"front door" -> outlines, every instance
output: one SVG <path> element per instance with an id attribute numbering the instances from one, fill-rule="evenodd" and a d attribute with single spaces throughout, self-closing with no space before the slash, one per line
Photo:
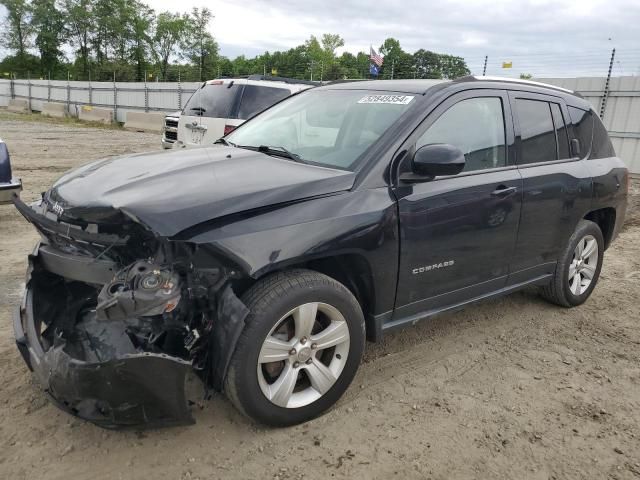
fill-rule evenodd
<path id="1" fill-rule="evenodd" d="M 413 136 L 410 152 L 424 145 L 442 143 L 454 145 L 464 151 L 466 162 L 464 170 L 456 176 L 437 177 L 430 181 L 408 185 L 399 184 L 395 191 L 398 201 L 400 228 L 400 267 L 394 320 L 400 321 L 410 316 L 439 310 L 492 292 L 505 286 L 516 239 L 520 217 L 522 180 L 513 160 L 513 127 L 507 94 L 501 91 L 464 92 L 451 97 L 430 114 L 421 128 Z"/>

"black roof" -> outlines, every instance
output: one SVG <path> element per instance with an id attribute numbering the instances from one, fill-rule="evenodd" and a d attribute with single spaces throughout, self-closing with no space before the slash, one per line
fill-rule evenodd
<path id="1" fill-rule="evenodd" d="M 424 79 L 394 80 L 374 80 L 352 81 L 339 81 L 326 84 L 323 88 L 352 90 L 350 89 L 358 89 L 386 91 L 391 91 L 423 95 L 429 90 L 437 85 L 457 83 L 477 82 L 486 85 L 494 85 L 498 84 L 511 85 L 520 85 L 524 87 L 549 89 L 566 94 L 580 97 L 580 95 L 566 89 L 552 85 L 531 81 L 518 79 L 497 77 L 486 77 L 466 76 L 453 80 Z"/>
<path id="2" fill-rule="evenodd" d="M 430 88 L 438 84 L 446 82 L 446 80 L 412 79 L 407 80 L 373 80 L 351 81 L 339 81 L 329 83 L 319 88 L 330 89 L 359 90 L 370 90 L 391 91 L 416 94 L 422 95 Z"/>

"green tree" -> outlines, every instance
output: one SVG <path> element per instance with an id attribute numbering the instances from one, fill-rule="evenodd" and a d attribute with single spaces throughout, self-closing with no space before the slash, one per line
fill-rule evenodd
<path id="1" fill-rule="evenodd" d="M 129 56 L 135 62 L 137 78 L 141 78 L 144 74 L 146 68 L 150 57 L 150 49 L 151 39 L 149 32 L 154 21 L 155 17 L 154 11 L 145 4 L 136 1 L 130 4 L 129 18 L 130 28 L 127 33 L 129 33 Z"/>
<path id="2" fill-rule="evenodd" d="M 37 56 L 27 53 L 26 52 L 23 56 L 19 57 L 16 55 L 11 55 L 3 58 L 0 62 L 0 78 L 8 79 L 10 74 L 13 73 L 23 75 L 29 72 L 38 72 L 40 68 L 40 60 Z"/>
<path id="3" fill-rule="evenodd" d="M 24 60 L 26 60 L 27 50 L 31 45 L 32 29 L 30 22 L 31 20 L 31 11 L 30 6 L 26 0 L 0 0 L 0 4 L 6 8 L 8 13 L 4 31 L 0 37 L 1 44 L 10 50 L 15 52 L 15 55 L 18 66 Z"/>
<path id="4" fill-rule="evenodd" d="M 80 63 L 80 68 L 84 78 L 88 78 L 90 63 L 90 55 L 91 45 L 95 30 L 93 8 L 93 4 L 92 0 L 64 0 L 63 9 L 64 15 L 66 19 L 66 24 L 69 35 L 69 40 L 71 45 L 77 47 L 77 52 L 76 65 Z"/>
<path id="5" fill-rule="evenodd" d="M 384 61 L 381 72 L 382 78 L 409 78 L 413 77 L 415 72 L 413 56 L 409 54 L 402 49 L 399 40 L 392 38 L 387 38 L 380 47 L 380 52 L 384 57 Z"/>
<path id="6" fill-rule="evenodd" d="M 122 31 L 125 27 L 122 22 L 122 11 L 124 7 L 124 0 L 91 0 L 87 0 L 91 3 L 92 23 L 90 27 L 93 34 L 90 41 L 91 47 L 95 54 L 95 59 L 98 66 L 103 66 L 116 57 L 115 51 L 118 47 L 122 36 Z"/>
<path id="7" fill-rule="evenodd" d="M 234 75 L 248 75 L 258 73 L 263 73 L 263 68 L 264 62 L 260 62 L 259 56 L 254 59 L 247 59 L 244 55 L 240 55 L 232 61 Z M 256 63 L 262 63 L 257 72 L 256 67 Z"/>
<path id="8" fill-rule="evenodd" d="M 344 40 L 339 34 L 329 34 L 327 33 L 322 35 L 321 39 L 322 51 L 322 77 L 326 80 L 335 80 L 343 77 L 342 69 L 336 58 L 336 50 L 344 45 Z"/>
<path id="9" fill-rule="evenodd" d="M 356 56 L 349 52 L 344 52 L 341 56 L 337 58 L 337 61 L 340 66 L 341 70 L 341 76 L 340 78 L 344 79 L 357 78 L 361 78 L 361 73 L 359 69 L 358 61 Z"/>
<path id="10" fill-rule="evenodd" d="M 184 40 L 187 29 L 187 20 L 185 16 L 168 12 L 161 12 L 155 19 L 153 33 L 150 38 L 151 50 L 155 60 L 160 68 L 160 73 L 163 80 L 167 80 L 167 72 L 171 56 L 177 54 L 179 45 Z"/>
<path id="11" fill-rule="evenodd" d="M 41 72 L 43 76 L 54 74 L 61 64 L 61 60 L 63 56 L 61 48 L 66 39 L 66 33 L 63 13 L 59 10 L 55 0 L 33 0 L 32 5 L 32 15 L 31 26 L 36 33 L 35 44 L 40 55 L 40 62 Z"/>
<path id="12" fill-rule="evenodd" d="M 466 63 L 462 57 L 454 56 L 446 54 L 439 54 L 439 67 L 442 78 L 449 79 L 453 79 L 465 76 L 470 74 L 470 71 L 467 66 Z"/>
<path id="13" fill-rule="evenodd" d="M 429 78 L 438 79 L 442 78 L 449 79 L 453 79 L 468 75 L 470 72 L 463 58 L 446 54 L 440 54 L 433 52 L 420 49 L 413 54 L 413 59 L 417 78 Z"/>
<path id="14" fill-rule="evenodd" d="M 211 11 L 206 8 L 199 9 L 194 7 L 188 18 L 186 33 L 182 43 L 182 55 L 194 65 L 197 67 L 199 80 L 215 77 L 218 52 L 218 46 L 213 37 L 208 30 L 209 23 L 213 17 Z"/>
<path id="15" fill-rule="evenodd" d="M 322 48 L 326 57 L 330 59 L 334 59 L 336 55 L 337 48 L 343 47 L 345 42 L 343 38 L 338 34 L 326 34 L 328 33 L 322 35 L 321 40 Z"/>
<path id="16" fill-rule="evenodd" d="M 442 78 L 442 73 L 440 69 L 439 56 L 437 53 L 422 49 L 418 49 L 413 55 L 413 62 L 415 66 L 416 74 L 416 78 L 425 79 L 438 79 Z"/>
<path id="17" fill-rule="evenodd" d="M 323 69 L 324 52 L 320 43 L 316 37 L 313 35 L 305 42 L 304 46 L 307 68 L 307 72 L 309 79 L 319 80 L 322 77 Z"/>
<path id="18" fill-rule="evenodd" d="M 268 56 L 267 73 L 270 73 L 274 68 L 279 76 L 283 76 L 302 79 L 309 78 L 309 73 L 310 61 L 308 57 L 307 50 L 305 45 L 301 45 L 283 52 L 274 52 Z"/>
<path id="19" fill-rule="evenodd" d="M 232 76 L 234 67 L 232 61 L 226 57 L 219 57 L 218 61 L 217 66 L 219 73 L 215 76 L 221 77 L 228 76 Z"/>

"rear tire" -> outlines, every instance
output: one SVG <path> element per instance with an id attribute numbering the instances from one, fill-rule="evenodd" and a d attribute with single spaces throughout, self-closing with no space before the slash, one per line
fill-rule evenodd
<path id="1" fill-rule="evenodd" d="M 576 228 L 558 262 L 554 276 L 550 284 L 542 288 L 542 296 L 549 301 L 558 305 L 566 307 L 578 306 L 585 302 L 592 292 L 598 280 L 602 265 L 604 250 L 604 240 L 601 230 L 596 223 L 586 220 L 581 220 Z"/>
<path id="2" fill-rule="evenodd" d="M 242 298 L 250 312 L 232 358 L 225 381 L 225 394 L 239 411 L 258 422 L 274 426 L 289 426 L 315 418 L 333 405 L 346 390 L 354 377 L 361 360 L 365 342 L 365 323 L 361 308 L 354 296 L 344 285 L 325 275 L 307 270 L 294 270 L 275 274 L 258 282 Z"/>

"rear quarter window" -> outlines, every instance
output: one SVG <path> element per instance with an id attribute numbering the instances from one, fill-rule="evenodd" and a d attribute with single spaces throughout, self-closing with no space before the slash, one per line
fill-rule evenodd
<path id="1" fill-rule="evenodd" d="M 238 114 L 238 119 L 248 119 L 285 98 L 292 94 L 288 89 L 272 87 L 266 87 L 254 85 L 246 85 L 242 97 Z"/>
<path id="2" fill-rule="evenodd" d="M 568 108 L 573 128 L 574 136 L 580 141 L 581 157 L 585 157 L 589 155 L 591 149 L 593 132 L 594 116 L 592 111 L 586 111 L 575 107 L 569 106 Z"/>
<path id="3" fill-rule="evenodd" d="M 593 124 L 593 128 L 592 147 L 589 159 L 607 158 L 615 156 L 615 152 L 607 132 L 600 118 L 593 114 L 591 115 L 594 117 Z"/>

